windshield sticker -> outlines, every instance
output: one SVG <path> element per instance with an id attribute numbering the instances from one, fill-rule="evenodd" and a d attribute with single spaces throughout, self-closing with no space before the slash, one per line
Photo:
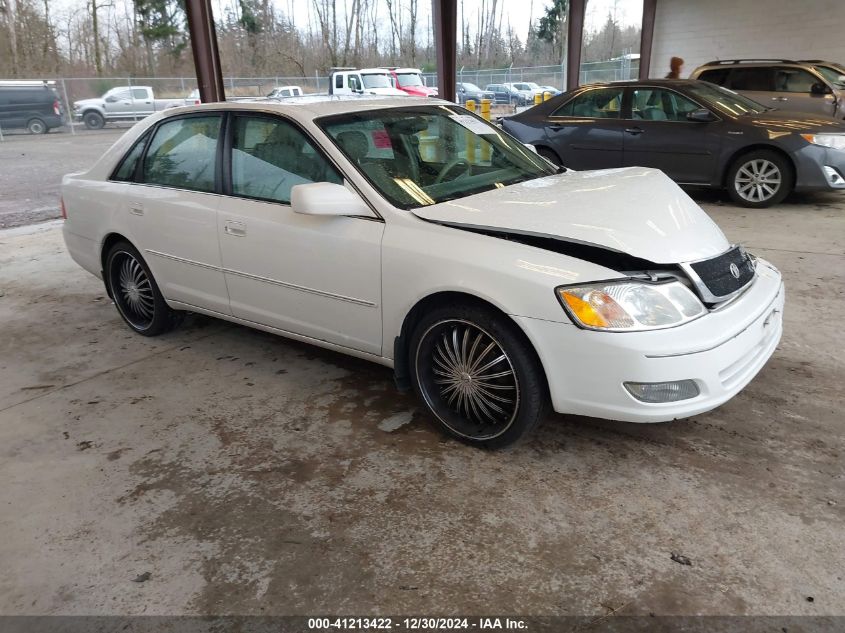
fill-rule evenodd
<path id="1" fill-rule="evenodd" d="M 470 115 L 450 115 L 450 118 L 471 131 L 477 134 L 482 135 L 497 134 L 497 132 L 494 128 Z"/>
<path id="2" fill-rule="evenodd" d="M 379 130 L 373 130 L 371 133 L 372 140 L 375 148 L 378 149 L 392 149 L 391 141 L 389 136 L 386 130 L 383 129 Z"/>

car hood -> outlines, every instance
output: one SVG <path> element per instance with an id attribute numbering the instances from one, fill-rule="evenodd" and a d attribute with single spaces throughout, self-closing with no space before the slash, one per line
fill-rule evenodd
<path id="1" fill-rule="evenodd" d="M 404 88 L 404 92 L 416 96 L 422 96 L 426 97 L 431 96 L 437 96 L 437 89 L 432 87 L 424 86 L 412 86 Z"/>
<path id="2" fill-rule="evenodd" d="M 595 171 L 569 172 L 495 189 L 456 200 L 415 209 L 412 213 L 423 219 L 451 226 L 560 239 L 567 242 L 597 246 L 660 264 L 673 264 L 710 258 L 725 252 L 730 245 L 721 230 L 689 196 L 659 170 L 633 167 Z"/>
<path id="3" fill-rule="evenodd" d="M 80 108 L 89 105 L 100 105 L 104 102 L 102 98 L 91 98 L 87 99 L 79 100 L 73 103 L 74 107 L 78 107 Z"/>
<path id="4" fill-rule="evenodd" d="M 818 115 L 802 112 L 783 110 L 771 110 L 759 114 L 742 116 L 737 119 L 738 122 L 745 122 L 756 127 L 778 132 L 806 132 L 819 133 L 824 132 L 845 133 L 845 122 L 823 115 Z"/>
<path id="5" fill-rule="evenodd" d="M 373 94 L 387 96 L 406 96 L 409 94 L 399 89 L 393 88 L 365 88 L 364 91 Z"/>

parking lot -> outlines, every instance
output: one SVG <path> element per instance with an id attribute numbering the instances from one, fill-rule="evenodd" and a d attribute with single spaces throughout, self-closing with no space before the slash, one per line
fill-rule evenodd
<path id="1" fill-rule="evenodd" d="M 717 193 L 693 193 L 728 236 L 781 268 L 787 289 L 784 339 L 768 365 L 738 397 L 711 413 L 672 423 L 645 426 L 553 414 L 527 442 L 511 450 L 486 452 L 446 439 L 435 431 L 412 396 L 395 392 L 388 369 L 249 329 L 194 315 L 173 333 L 151 340 L 132 334 L 123 324 L 99 281 L 76 266 L 64 251 L 59 222 L 25 226 L 57 216 L 61 174 L 86 167 L 119 136 L 120 130 L 81 135 L 13 136 L 0 145 L 1 202 L 0 231 L 0 497 L 0 612 L 7 614 L 132 614 L 487 613 L 493 604 L 498 612 L 543 615 L 753 614 L 842 615 L 844 602 L 845 432 L 842 405 L 845 365 L 841 321 L 845 308 L 845 194 L 800 195 L 767 210 L 738 209 Z"/>

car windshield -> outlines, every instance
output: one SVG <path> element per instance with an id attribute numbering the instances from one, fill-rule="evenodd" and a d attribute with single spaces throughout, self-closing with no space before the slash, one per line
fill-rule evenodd
<path id="1" fill-rule="evenodd" d="M 826 66 L 813 66 L 827 81 L 834 84 L 839 88 L 845 88 L 845 70 L 838 70 L 834 68 Z"/>
<path id="2" fill-rule="evenodd" d="M 528 82 L 524 85 L 528 86 L 528 88 L 533 90 L 537 90 L 541 89 L 539 85 L 533 82 Z"/>
<path id="3" fill-rule="evenodd" d="M 704 101 L 707 105 L 728 115 L 736 116 L 761 113 L 773 109 L 747 98 L 732 91 L 703 81 L 692 82 L 688 87 L 689 92 L 694 96 Z"/>
<path id="4" fill-rule="evenodd" d="M 397 74 L 399 86 L 404 87 L 422 86 L 424 85 L 419 75 L 415 73 L 404 73 L 400 74 Z"/>
<path id="5" fill-rule="evenodd" d="M 477 85 L 470 83 L 464 83 L 460 85 L 467 91 L 478 92 L 480 92 L 481 90 Z"/>
<path id="6" fill-rule="evenodd" d="M 369 181 L 390 203 L 399 208 L 410 209 L 465 197 L 476 193 L 554 174 L 556 169 L 516 140 L 480 118 L 457 107 L 444 105 L 394 108 L 366 111 L 321 118 L 316 121 L 343 153 Z"/>
<path id="7" fill-rule="evenodd" d="M 391 88 L 392 86 L 387 76 L 383 74 L 364 74 L 362 77 L 364 87 L 369 89 L 378 88 Z"/>

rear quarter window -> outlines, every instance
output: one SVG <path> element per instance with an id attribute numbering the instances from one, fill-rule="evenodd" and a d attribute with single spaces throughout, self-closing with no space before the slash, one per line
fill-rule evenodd
<path id="1" fill-rule="evenodd" d="M 706 70 L 699 74 L 698 79 L 722 86 L 726 84 L 730 71 L 728 68 L 717 68 L 719 69 Z"/>

